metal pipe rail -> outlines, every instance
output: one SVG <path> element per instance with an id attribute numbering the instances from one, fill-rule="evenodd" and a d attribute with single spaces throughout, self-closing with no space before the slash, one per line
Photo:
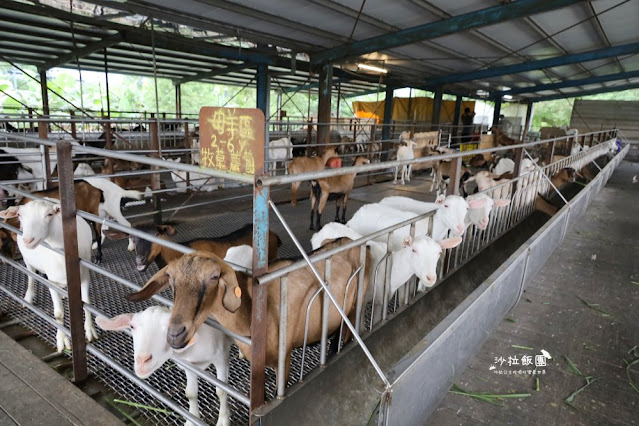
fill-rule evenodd
<path id="1" fill-rule="evenodd" d="M 251 176 L 234 172 L 221 171 L 213 169 L 168 161 L 116 151 L 89 147 L 74 144 L 72 147 L 73 151 L 129 161 L 136 162 L 143 164 L 193 173 L 198 173 L 213 177 L 217 177 L 247 183 L 253 183 L 255 179 Z M 56 141 L 45 139 L 39 139 L 20 135 L 17 139 L 32 143 L 54 147 L 57 145 Z"/>
<path id="2" fill-rule="evenodd" d="M 354 173 L 376 171 L 383 170 L 392 167 L 400 167 L 406 165 L 410 165 L 426 163 L 442 160 L 450 160 L 472 155 L 505 151 L 522 148 L 527 148 L 569 138 L 573 136 L 564 136 L 556 138 L 528 143 L 479 149 L 451 154 L 446 154 L 415 158 L 411 160 L 390 161 L 358 166 L 343 167 L 338 169 L 323 170 L 314 172 L 282 176 L 263 176 L 256 179 L 256 185 L 265 187 L 302 181 L 314 180 L 324 178 Z M 583 135 L 607 134 L 610 131 L 603 131 L 587 133 Z"/>

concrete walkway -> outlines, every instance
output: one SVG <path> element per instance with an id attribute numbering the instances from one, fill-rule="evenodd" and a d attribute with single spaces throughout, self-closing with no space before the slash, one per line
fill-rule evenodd
<path id="1" fill-rule="evenodd" d="M 492 405 L 467 396 L 449 394 L 438 409 L 425 423 L 429 425 L 473 425 L 480 424 L 503 425 L 589 425 L 600 424 L 639 425 L 639 390 L 633 389 L 631 382 L 639 389 L 639 362 L 626 372 L 626 363 L 639 359 L 639 233 L 639 183 L 633 185 L 632 176 L 639 174 L 639 163 L 624 161 L 592 203 L 581 223 L 570 230 L 561 246 L 555 251 L 543 270 L 527 288 L 519 303 L 490 337 L 456 382 L 464 391 L 496 394 L 531 393 L 529 398 L 500 400 L 501 406 Z M 517 373 L 523 366 L 508 365 L 508 358 L 540 354 L 543 348 L 553 356 L 540 376 Z M 569 359 L 583 375 L 597 379 L 575 396 L 570 406 L 565 400 L 588 382 L 569 365 Z M 515 371 L 504 375 L 495 374 L 498 370 Z M 501 356 L 506 360 L 502 365 L 497 361 Z M 488 370 L 492 364 L 498 367 L 494 370 Z M 539 377 L 539 390 L 535 381 Z"/>
<path id="2" fill-rule="evenodd" d="M 48 426 L 85 425 L 115 426 L 123 424 L 118 419 L 47 365 L 5 334 L 0 331 L 0 425 L 44 425 Z"/>

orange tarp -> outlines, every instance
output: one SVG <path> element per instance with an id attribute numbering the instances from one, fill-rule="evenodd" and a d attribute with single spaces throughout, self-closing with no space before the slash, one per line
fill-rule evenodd
<path id="1" fill-rule="evenodd" d="M 425 97 L 417 97 L 415 98 L 394 98 L 392 119 L 396 121 L 405 121 L 430 122 L 432 117 L 434 99 Z M 353 102 L 353 110 L 358 117 L 362 114 L 369 114 L 376 115 L 381 122 L 384 118 L 384 100 L 377 102 L 367 102 L 357 101 Z M 452 123 L 454 117 L 455 101 L 443 100 L 440 116 L 440 123 Z M 475 105 L 475 101 L 462 101 L 462 112 L 467 107 L 474 111 Z M 410 104 L 410 117 L 408 116 L 409 102 Z"/>

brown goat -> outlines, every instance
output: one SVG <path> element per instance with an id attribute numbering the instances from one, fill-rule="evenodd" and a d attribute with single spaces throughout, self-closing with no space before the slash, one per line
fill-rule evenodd
<path id="1" fill-rule="evenodd" d="M 74 183 L 75 204 L 77 210 L 81 210 L 99 217 L 99 205 L 101 201 L 102 191 L 92 186 L 88 182 L 80 181 Z M 97 222 L 88 221 L 93 228 L 96 234 L 97 249 L 96 256 L 96 262 L 100 263 L 102 259 L 101 240 L 101 224 Z M 46 190 L 32 193 L 35 196 L 60 200 L 58 187 Z M 19 229 L 19 222 L 17 218 L 6 219 L 5 222 L 14 227 Z M 22 205 L 29 203 L 33 199 L 25 197 L 17 204 Z M 14 244 L 16 241 L 16 235 L 11 233 Z M 15 248 L 10 249 L 15 253 Z"/>
<path id="2" fill-rule="evenodd" d="M 187 345 L 194 334 L 210 314 L 226 328 L 242 336 L 251 337 L 253 279 L 243 273 L 234 271 L 231 266 L 214 254 L 206 252 L 194 252 L 172 262 L 153 276 L 140 291 L 126 296 L 129 301 L 143 301 L 171 286 L 173 292 L 174 304 L 166 340 L 174 348 L 181 348 Z M 292 348 L 303 346 L 306 310 L 313 295 L 321 287 L 308 266 L 307 267 L 288 273 L 288 312 L 285 368 L 285 383 L 289 377 Z M 277 369 L 278 353 L 280 302 L 280 278 L 265 285 L 267 294 L 265 365 Z M 360 248 L 356 247 L 336 254 L 331 258 L 332 272 L 330 282 L 331 292 L 338 301 L 344 301 L 346 294 L 346 284 L 360 266 Z M 321 340 L 322 320 L 322 303 L 313 303 L 310 309 L 308 336 L 308 345 Z M 328 316 L 328 335 L 340 329 L 341 317 L 331 303 Z M 349 287 L 344 313 L 355 319 L 356 285 Z M 329 250 L 351 240 L 344 238 L 327 244 L 314 253 Z M 278 260 L 269 265 L 269 272 L 291 264 L 293 260 Z M 251 361 L 251 346 L 235 341 L 246 358 Z M 323 278 L 326 261 L 319 261 L 315 266 Z M 368 283 L 368 267 L 366 267 L 364 283 Z M 371 265 L 368 259 L 366 265 Z"/>
<path id="3" fill-rule="evenodd" d="M 113 182 L 122 188 L 127 189 L 143 189 L 152 185 L 152 174 L 144 174 L 146 175 L 123 176 L 117 177 L 113 177 Z M 102 171 L 103 174 L 115 173 L 142 170 L 142 164 L 118 159 L 106 158 Z"/>
<path id="4" fill-rule="evenodd" d="M 513 139 L 504 134 L 501 129 L 495 126 L 494 126 L 490 128 L 493 133 L 496 146 L 500 145 L 507 146 L 518 144 L 520 143 L 520 142 Z"/>
<path id="5" fill-rule="evenodd" d="M 172 261 L 181 257 L 183 253 L 144 239 L 120 231 L 106 230 L 105 234 L 112 239 L 132 238 L 135 244 L 136 258 L 136 266 L 138 271 L 145 271 L 154 260 L 160 270 Z M 206 239 L 198 239 L 180 243 L 195 250 L 210 252 L 223 258 L 230 247 L 246 244 L 252 246 L 253 240 L 253 227 L 250 223 L 243 227 L 224 236 Z M 177 232 L 172 225 L 148 225 L 135 228 L 139 230 L 169 241 L 171 236 L 175 236 Z M 277 251 L 281 241 L 277 233 L 269 231 L 269 260 L 274 260 L 277 256 Z"/>
<path id="6" fill-rule="evenodd" d="M 572 168 L 564 168 L 551 177 L 551 182 L 558 190 L 567 183 L 575 182 L 576 176 L 582 176 Z M 551 216 L 555 215 L 559 209 L 539 194 L 537 194 L 535 201 L 535 209 Z"/>
<path id="7" fill-rule="evenodd" d="M 339 221 L 339 216 L 340 206 L 342 209 L 342 214 L 341 223 L 346 223 L 346 209 L 349 195 L 353 187 L 355 178 L 357 173 L 352 173 L 343 175 L 324 178 L 311 182 L 312 187 L 311 196 L 311 205 L 310 230 L 314 229 L 319 230 L 321 226 L 321 216 L 329 196 L 331 193 L 342 194 L 336 201 L 336 211 L 335 222 Z M 356 158 L 353 166 L 358 166 L 371 163 L 368 159 L 360 156 Z M 313 225 L 315 210 L 315 205 L 318 200 L 317 215 L 317 220 L 315 229 Z"/>
<path id="8" fill-rule="evenodd" d="M 337 154 L 334 148 L 327 148 L 321 156 L 315 157 L 296 157 L 289 162 L 287 168 L 289 174 L 297 174 L 323 170 L 329 158 L 337 156 Z M 293 182 L 291 185 L 291 203 L 293 206 L 297 205 L 297 191 L 301 183 L 302 182 Z"/>

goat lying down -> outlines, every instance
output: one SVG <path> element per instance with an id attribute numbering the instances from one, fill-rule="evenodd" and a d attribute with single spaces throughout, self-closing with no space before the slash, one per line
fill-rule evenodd
<path id="1" fill-rule="evenodd" d="M 173 291 L 174 305 L 167 333 L 167 342 L 175 349 L 184 348 L 210 314 L 226 328 L 242 336 L 250 336 L 253 282 L 252 278 L 241 272 L 234 271 L 230 265 L 214 254 L 200 251 L 186 255 L 171 262 L 151 278 L 140 291 L 129 295 L 127 299 L 131 301 L 143 301 L 171 286 Z M 288 320 L 285 369 L 284 381 L 288 381 L 292 349 L 303 345 L 306 309 L 312 296 L 321 286 L 307 266 L 288 274 Z M 331 289 L 336 299 L 342 301 L 346 299 L 346 315 L 353 316 L 356 299 L 356 286 L 351 286 L 346 295 L 346 284 L 359 270 L 360 249 L 356 247 L 339 253 L 332 257 Z M 266 366 L 277 368 L 278 355 L 280 294 L 280 279 L 266 285 L 267 298 L 266 331 Z M 308 344 L 321 340 L 322 307 L 321 303 L 314 303 L 310 310 Z M 340 329 L 341 317 L 331 304 L 328 319 L 328 335 Z M 269 264 L 269 271 L 273 271 L 293 263 L 293 260 L 278 260 Z M 250 346 L 236 340 L 240 350 L 250 362 L 251 358 Z M 326 244 L 319 251 L 324 251 L 339 246 L 348 238 Z M 325 260 L 314 264 L 323 277 Z M 368 268 L 366 268 L 365 275 L 365 282 L 368 282 Z M 371 265 L 368 258 L 366 264 Z"/>

